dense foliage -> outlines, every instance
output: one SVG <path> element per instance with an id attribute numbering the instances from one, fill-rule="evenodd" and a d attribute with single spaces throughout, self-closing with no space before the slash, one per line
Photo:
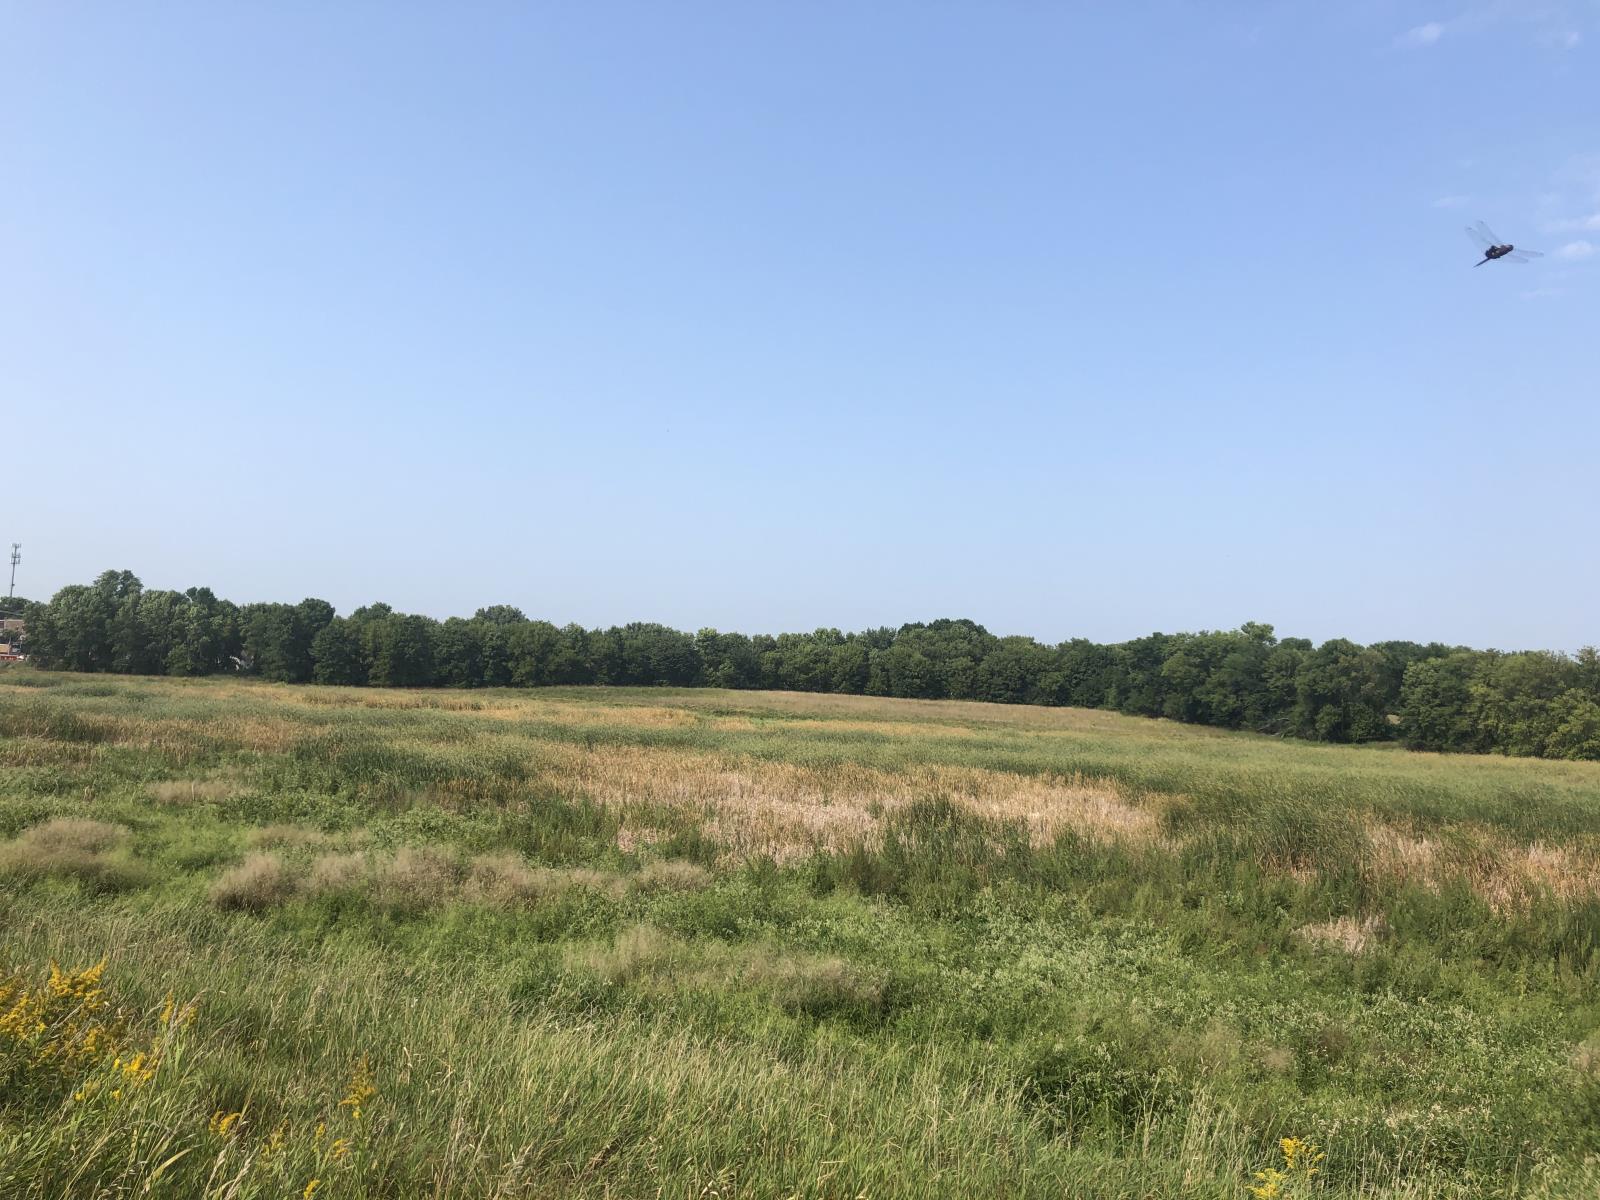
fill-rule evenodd
<path id="1" fill-rule="evenodd" d="M 1412 748 L 1600 759 L 1600 655 L 1483 651 L 1393 640 L 1364 646 L 1345 640 L 1278 639 L 1271 625 L 1251 623 L 1232 631 L 1152 635 L 1111 646 L 1077 638 L 1052 646 L 1021 636 L 997 637 L 970 620 L 942 620 L 846 634 L 836 629 L 772 636 L 702 630 L 693 635 L 648 622 L 595 630 L 528 619 L 518 608 L 501 605 L 442 622 L 372 603 L 340 618 L 325 600 L 235 605 L 202 588 L 148 591 L 127 571 L 103 573 L 93 584 L 70 586 L 27 610 L 29 654 L 41 666 L 82 671 L 185 675 L 239 672 L 275 681 L 380 686 L 518 687 L 581 684 L 707 686 L 1102 708 L 1193 723 L 1344 743 L 1399 739 Z"/>

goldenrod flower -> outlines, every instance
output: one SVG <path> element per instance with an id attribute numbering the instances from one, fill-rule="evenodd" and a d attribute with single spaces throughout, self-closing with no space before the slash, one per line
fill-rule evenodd
<path id="1" fill-rule="evenodd" d="M 1318 1166 L 1325 1156 L 1317 1150 L 1313 1144 L 1297 1138 L 1287 1137 L 1280 1140 L 1280 1147 L 1284 1156 L 1287 1169 L 1291 1172 L 1301 1171 L 1309 1177 L 1316 1172 Z"/>
<path id="2" fill-rule="evenodd" d="M 1317 1173 L 1324 1156 L 1313 1143 L 1297 1138 L 1287 1137 L 1280 1139 L 1279 1147 L 1284 1159 L 1284 1169 L 1270 1168 L 1254 1173 L 1256 1183 L 1247 1189 L 1257 1200 L 1274 1200 L 1279 1197 L 1298 1196 L 1306 1194 L 1303 1189 Z"/>
<path id="3" fill-rule="evenodd" d="M 317 1178 L 313 1178 L 307 1184 L 302 1194 L 302 1200 L 310 1200 L 313 1195 L 321 1185 L 321 1180 Z"/>
<path id="4" fill-rule="evenodd" d="M 367 1058 L 363 1056 L 355 1067 L 345 1096 L 339 1103 L 340 1107 L 349 1107 L 351 1118 L 358 1121 L 361 1117 L 363 1103 L 377 1095 L 377 1090 L 372 1081 L 371 1073 Z"/>

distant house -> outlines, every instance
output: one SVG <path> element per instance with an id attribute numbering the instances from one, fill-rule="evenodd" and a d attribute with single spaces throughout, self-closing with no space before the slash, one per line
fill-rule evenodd
<path id="1" fill-rule="evenodd" d="M 22 653 L 21 645 L 25 631 L 25 622 L 19 618 L 0 618 L 0 661 L 20 661 L 26 656 Z"/>

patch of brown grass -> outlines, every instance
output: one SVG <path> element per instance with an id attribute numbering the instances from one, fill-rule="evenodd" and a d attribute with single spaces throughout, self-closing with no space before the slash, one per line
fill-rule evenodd
<path id="1" fill-rule="evenodd" d="M 58 741 L 34 735 L 0 737 L 0 767 L 58 767 L 68 764 L 82 764 L 91 762 L 98 756 L 99 748 L 92 744 Z"/>
<path id="2" fill-rule="evenodd" d="M 370 867 L 374 901 L 381 907 L 398 912 L 417 912 L 443 904 L 456 893 L 462 874 L 461 864 L 451 853 L 436 847 L 401 847 L 393 857 L 372 862 Z"/>
<path id="3" fill-rule="evenodd" d="M 843 1007 L 875 1006 L 881 1002 L 882 984 L 877 978 L 842 959 L 789 952 L 768 945 L 744 946 L 718 942 L 692 943 L 651 925 L 641 923 L 622 930 L 609 945 L 570 949 L 566 957 L 569 969 L 595 974 L 614 986 L 629 985 L 660 993 L 675 991 L 722 991 L 738 988 L 762 992 L 788 1011 L 816 1014 Z"/>
<path id="4" fill-rule="evenodd" d="M 1524 911 L 1541 898 L 1569 904 L 1600 898 L 1600 847 L 1592 837 L 1572 845 L 1554 845 L 1541 841 L 1523 845 L 1487 828 L 1456 829 L 1450 843 L 1401 831 L 1374 823 L 1367 828 L 1368 855 L 1365 868 L 1370 876 L 1405 882 L 1436 891 L 1452 881 L 1463 882 L 1496 912 Z"/>
<path id="5" fill-rule="evenodd" d="M 625 880 L 615 874 L 591 869 L 562 869 L 530 866 L 520 855 L 508 853 L 476 857 L 471 864 L 462 891 L 463 897 L 469 901 L 506 907 L 535 905 L 574 890 L 586 890 L 618 898 L 624 890 Z"/>
<path id="6" fill-rule="evenodd" d="M 1360 919 L 1350 916 L 1343 916 L 1327 921 L 1302 926 L 1297 932 L 1300 937 L 1309 942 L 1340 950 L 1351 955 L 1359 955 L 1387 931 L 1387 922 L 1381 914 Z"/>
<path id="7" fill-rule="evenodd" d="M 1384 824 L 1368 824 L 1366 831 L 1368 850 L 1365 868 L 1369 876 L 1397 878 L 1420 883 L 1426 886 L 1436 886 L 1443 863 L 1443 849 L 1436 839 L 1411 834 Z"/>
<path id="8" fill-rule="evenodd" d="M 13 844 L 44 857 L 72 853 L 102 853 L 118 847 L 126 841 L 130 831 L 124 826 L 89 819 L 64 817 L 50 819 L 26 830 L 18 836 Z"/>
<path id="9" fill-rule="evenodd" d="M 488 702 L 478 696 L 445 689 L 434 690 L 342 688 L 295 688 L 283 694 L 284 699 L 296 704 L 322 708 L 352 708 L 406 710 L 481 711 L 489 707 Z"/>
<path id="10" fill-rule="evenodd" d="M 641 849 L 653 846 L 668 836 L 664 831 L 649 825 L 625 819 L 619 828 L 614 841 L 617 847 L 623 854 L 633 854 Z"/>
<path id="11" fill-rule="evenodd" d="M 610 945 L 583 949 L 569 949 L 566 954 L 569 965 L 588 970 L 614 985 L 627 984 L 648 976 L 664 976 L 676 974 L 668 969 L 687 956 L 687 945 L 683 940 L 653 926 L 640 924 L 628 927 L 619 932 Z"/>
<path id="12" fill-rule="evenodd" d="M 614 873 L 582 868 L 550 868 L 531 865 L 514 852 L 479 856 L 465 863 L 446 850 L 437 847 L 405 848 L 386 858 L 363 852 L 321 855 L 314 860 L 300 893 L 309 897 L 362 897 L 376 906 L 394 912 L 417 913 L 458 901 L 510 908 L 534 906 L 575 890 L 586 890 L 619 899 L 625 892 L 628 880 Z"/>
<path id="13" fill-rule="evenodd" d="M 551 724 L 564 727 L 596 726 L 607 727 L 685 728 L 698 724 L 703 718 L 686 708 L 625 703 L 589 703 L 534 695 L 525 698 L 500 697 L 482 708 L 483 715 L 504 721 Z"/>
<path id="14" fill-rule="evenodd" d="M 227 799 L 238 791 L 238 784 L 230 779 L 208 779 L 178 780 L 157 781 L 148 785 L 147 790 L 152 799 L 161 804 L 178 805 L 190 805 Z"/>
<path id="15" fill-rule="evenodd" d="M 929 726 L 964 736 L 995 729 L 1045 733 L 1097 733 L 1151 728 L 1156 723 L 1103 710 L 1001 704 L 977 701 L 927 700 L 820 693 L 769 691 L 719 691 L 709 689 L 672 697 L 675 706 L 691 711 L 717 710 L 712 719 L 734 720 L 780 718 L 827 721 L 830 728 L 877 729 L 887 733 L 904 726 L 913 737 Z M 1172 724 L 1168 729 L 1180 736 L 1204 736 L 1209 732 L 1199 727 Z"/>
<path id="16" fill-rule="evenodd" d="M 931 764 L 891 772 L 852 762 L 813 766 L 650 747 L 551 745 L 537 768 L 550 784 L 574 789 L 604 806 L 623 813 L 667 809 L 729 848 L 734 857 L 765 853 L 784 863 L 822 849 L 838 851 L 881 844 L 888 817 L 918 800 L 940 795 L 980 817 L 1021 824 L 1036 845 L 1047 845 L 1065 831 L 1102 841 L 1154 843 L 1161 840 L 1157 808 L 1136 802 L 1113 782 L 1082 777 L 1028 775 L 969 767 Z M 648 834 L 625 824 L 618 843 L 628 850 L 648 841 Z"/>
<path id="17" fill-rule="evenodd" d="M 296 882 L 285 864 L 275 855 L 267 853 L 253 853 L 239 865 L 227 871 L 211 885 L 210 900 L 219 908 L 231 910 L 260 911 L 286 902 L 294 896 Z"/>
<path id="18" fill-rule="evenodd" d="M 81 818 L 53 818 L 24 830 L 15 838 L 0 845 L 0 875 L 22 880 L 50 877 L 74 878 L 97 890 L 115 891 L 137 886 L 146 880 L 148 874 L 125 854 L 129 833 L 127 827 Z"/>
<path id="19" fill-rule="evenodd" d="M 1499 845 L 1474 858 L 1466 874 L 1475 889 L 1496 912 L 1524 911 L 1538 900 L 1545 899 L 1568 905 L 1600 898 L 1600 863 L 1592 853 L 1584 854 L 1575 849 L 1536 842 L 1529 845 Z"/>
<path id="20" fill-rule="evenodd" d="M 365 893 L 368 882 L 368 867 L 366 855 L 360 852 L 323 855 L 314 860 L 302 890 L 307 896 L 320 897 Z"/>
<path id="21" fill-rule="evenodd" d="M 698 891 L 710 886 L 714 878 L 713 873 L 698 864 L 681 860 L 658 860 L 646 864 L 633 878 L 634 885 L 642 891 Z"/>
<path id="22" fill-rule="evenodd" d="M 315 828 L 283 823 L 277 823 L 252 830 L 247 837 L 253 847 L 263 849 L 301 849 L 323 847 L 336 840 L 334 836 Z"/>
<path id="23" fill-rule="evenodd" d="M 815 1015 L 846 1007 L 877 1007 L 882 1001 L 882 984 L 876 977 L 839 958 L 785 953 L 772 948 L 763 948 L 745 956 L 746 960 L 740 973 L 742 983 L 764 991 L 788 1011 Z"/>

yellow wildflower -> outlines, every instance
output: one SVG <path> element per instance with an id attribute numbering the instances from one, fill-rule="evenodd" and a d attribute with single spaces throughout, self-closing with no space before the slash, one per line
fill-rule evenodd
<path id="1" fill-rule="evenodd" d="M 1258 1200 L 1275 1200 L 1280 1197 L 1307 1195 L 1305 1189 L 1316 1174 L 1325 1156 L 1310 1142 L 1292 1137 L 1280 1138 L 1279 1147 L 1284 1159 L 1284 1169 L 1270 1168 L 1255 1173 L 1256 1184 L 1248 1187 L 1250 1194 Z"/>
<path id="2" fill-rule="evenodd" d="M 307 1184 L 302 1194 L 302 1200 L 311 1200 L 311 1198 L 321 1185 L 321 1180 L 317 1178 L 313 1178 Z"/>
<path id="3" fill-rule="evenodd" d="M 333 1141 L 330 1148 L 332 1156 L 334 1160 L 341 1160 L 348 1155 L 350 1148 L 350 1139 L 346 1138 L 338 1138 Z"/>
<path id="4" fill-rule="evenodd" d="M 47 988 L 52 997 L 84 1001 L 98 999 L 100 994 L 99 983 L 108 961 L 103 958 L 97 964 L 77 972 L 63 971 L 54 960 L 50 961 Z"/>
<path id="5" fill-rule="evenodd" d="M 125 1031 L 122 1019 L 103 1015 L 109 1004 L 100 985 L 105 967 L 105 960 L 78 971 L 66 970 L 52 960 L 42 985 L 35 986 L 19 975 L 0 977 L 0 1052 L 17 1053 L 25 1071 L 41 1070 L 70 1079 L 97 1065 L 118 1048 Z M 154 1068 L 153 1056 L 145 1055 L 127 1076 L 133 1083 L 142 1082 Z"/>
<path id="6" fill-rule="evenodd" d="M 124 1064 L 119 1058 L 117 1063 L 125 1080 L 137 1084 L 145 1082 L 154 1074 L 157 1064 L 156 1056 L 140 1051 Z"/>
<path id="7" fill-rule="evenodd" d="M 351 1118 L 358 1121 L 361 1117 L 363 1104 L 378 1094 L 373 1082 L 367 1058 L 363 1056 L 354 1069 L 345 1097 L 339 1102 L 340 1107 L 349 1107 Z"/>
<path id="8" fill-rule="evenodd" d="M 1284 1156 L 1286 1167 L 1289 1172 L 1303 1172 L 1308 1178 L 1317 1172 L 1318 1166 L 1325 1156 L 1317 1150 L 1313 1144 L 1297 1138 L 1287 1137 L 1280 1140 L 1280 1147 Z"/>
<path id="9" fill-rule="evenodd" d="M 158 1019 L 162 1026 L 168 1028 L 188 1028 L 194 1023 L 199 1003 L 192 1000 L 181 1005 L 176 1002 L 174 993 L 168 992 Z"/>
<path id="10" fill-rule="evenodd" d="M 226 1138 L 230 1136 L 236 1123 L 242 1116 L 242 1111 L 227 1113 L 218 1109 L 213 1115 L 209 1123 L 209 1132 L 215 1136 Z"/>

